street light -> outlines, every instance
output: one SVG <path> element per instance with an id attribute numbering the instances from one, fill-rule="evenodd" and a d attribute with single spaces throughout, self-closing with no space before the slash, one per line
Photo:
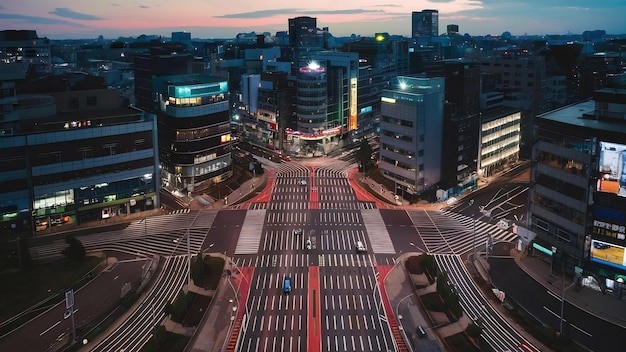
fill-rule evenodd
<path id="1" fill-rule="evenodd" d="M 473 208 L 474 200 L 472 199 L 469 200 L 469 205 L 472 206 L 472 210 L 473 228 L 473 232 L 472 251 L 472 261 L 474 261 L 476 257 L 476 250 L 475 252 L 476 244 L 475 246 L 476 238 L 476 228 L 475 209 Z"/>
<path id="2" fill-rule="evenodd" d="M 189 231 L 189 227 L 186 232 L 185 236 L 187 239 L 186 244 L 187 250 L 187 254 L 188 274 L 188 286 L 192 285 L 191 284 L 191 261 L 190 246 Z M 179 244 L 179 239 L 174 239 L 173 242 L 177 244 Z"/>

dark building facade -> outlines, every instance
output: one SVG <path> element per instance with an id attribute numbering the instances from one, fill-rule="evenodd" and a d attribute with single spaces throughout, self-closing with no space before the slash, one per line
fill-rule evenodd
<path id="1" fill-rule="evenodd" d="M 411 36 L 415 44 L 422 45 L 430 42 L 432 38 L 438 36 L 439 19 L 438 18 L 438 10 L 424 10 L 422 11 L 416 11 L 412 12 L 412 27 Z"/>
<path id="2" fill-rule="evenodd" d="M 626 267 L 624 263 L 626 244 L 626 148 L 626 91 L 622 89 L 603 89 L 595 92 L 594 99 L 564 107 L 539 116 L 536 122 L 531 180 L 528 225 L 537 236 L 529 243 L 531 254 L 550 257 L 554 268 L 562 269 L 581 280 L 592 274 L 599 279 L 598 286 L 609 291 L 618 287 L 619 279 L 626 277 Z"/>
<path id="3" fill-rule="evenodd" d="M 159 205 L 156 142 L 156 119 L 138 109 L 121 107 L 118 90 L 109 89 L 60 92 L 51 95 L 17 95 L 17 103 L 21 108 L 16 112 L 5 117 L 5 131 L 11 131 L 0 136 L 0 150 L 4 156 L 0 160 L 1 179 L 0 184 L 0 211 L 1 223 L 17 230 L 33 229 L 33 233 L 45 233 L 52 226 L 67 226 L 95 220 L 102 220 L 136 211 L 151 209 Z"/>
<path id="4" fill-rule="evenodd" d="M 460 193 L 470 189 L 476 185 L 477 175 L 477 160 L 479 141 L 480 111 L 480 66 L 470 62 L 444 61 L 434 65 L 426 66 L 425 71 L 428 77 L 445 77 L 444 120 L 442 154 L 442 173 L 441 186 L 445 189 L 454 188 L 454 193 Z"/>
<path id="5" fill-rule="evenodd" d="M 156 115 L 158 120 L 158 140 L 162 187 L 171 192 L 192 192 L 199 186 L 209 186 L 222 181 L 232 175 L 228 84 L 227 79 L 203 74 L 204 61 L 187 55 L 140 55 L 135 58 L 136 99 L 137 107 Z"/>

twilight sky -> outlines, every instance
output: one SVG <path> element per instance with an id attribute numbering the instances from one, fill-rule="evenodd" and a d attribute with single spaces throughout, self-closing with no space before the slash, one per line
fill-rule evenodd
<path id="1" fill-rule="evenodd" d="M 316 17 L 318 27 L 328 27 L 333 36 L 348 36 L 352 33 L 371 37 L 376 31 L 409 36 L 411 29 L 411 12 L 426 9 L 439 9 L 439 32 L 444 33 L 448 24 L 459 24 L 460 34 L 483 35 L 488 34 L 499 35 L 506 31 L 519 35 L 581 33 L 586 30 L 604 29 L 609 34 L 626 34 L 626 0 L 379 0 L 319 0 L 311 1 L 267 0 L 113 0 L 106 1 L 70 0 L 0 0 L 0 29 L 35 29 L 40 37 L 55 39 L 95 38 L 99 35 L 111 40 L 122 36 L 136 37 L 142 34 L 170 36 L 173 31 L 190 31 L 193 38 L 234 38 L 237 33 L 288 31 L 288 18 L 300 16 Z"/>

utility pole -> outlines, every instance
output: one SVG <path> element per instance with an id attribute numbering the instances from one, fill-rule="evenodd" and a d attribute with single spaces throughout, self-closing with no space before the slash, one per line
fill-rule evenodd
<path id="1" fill-rule="evenodd" d="M 476 249 L 475 251 L 476 246 L 475 241 L 476 243 L 476 225 L 475 210 L 473 206 L 474 205 L 474 201 L 472 198 L 470 201 L 469 199 L 469 204 L 472 208 L 473 229 L 473 233 L 472 250 L 472 260 L 473 262 L 476 258 Z"/>

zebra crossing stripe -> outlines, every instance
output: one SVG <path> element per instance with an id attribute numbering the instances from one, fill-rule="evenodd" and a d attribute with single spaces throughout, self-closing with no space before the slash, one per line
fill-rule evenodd
<path id="1" fill-rule="evenodd" d="M 235 254 L 253 254 L 258 253 L 262 232 L 263 225 L 266 213 L 266 210 L 262 209 L 263 210 L 251 210 L 246 212 L 246 216 L 241 229 L 241 233 L 238 239 Z"/>

